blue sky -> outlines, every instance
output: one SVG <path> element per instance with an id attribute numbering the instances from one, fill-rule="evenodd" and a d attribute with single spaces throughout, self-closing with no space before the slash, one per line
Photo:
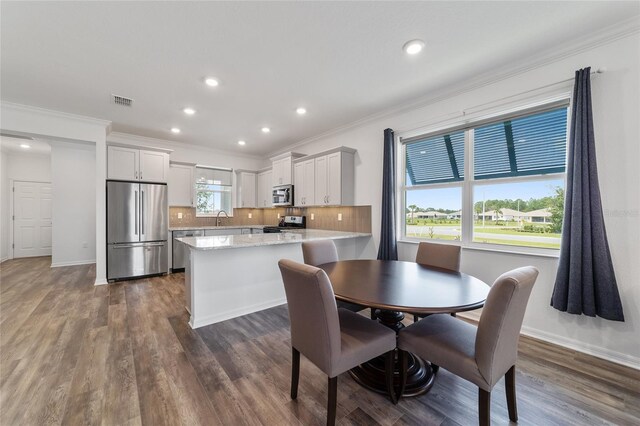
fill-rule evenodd
<path id="1" fill-rule="evenodd" d="M 474 202 L 479 201 L 493 199 L 517 199 L 528 200 L 531 198 L 541 198 L 547 196 L 551 196 L 555 194 L 555 187 L 564 187 L 564 181 L 560 179 L 559 180 L 482 185 L 476 185 L 474 189 Z M 443 188 L 441 189 L 421 190 L 407 191 L 407 206 L 414 204 L 421 208 L 431 207 L 444 209 L 461 210 L 461 188 Z"/>

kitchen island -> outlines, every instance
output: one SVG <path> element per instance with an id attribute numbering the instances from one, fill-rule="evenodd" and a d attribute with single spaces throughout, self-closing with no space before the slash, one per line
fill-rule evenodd
<path id="1" fill-rule="evenodd" d="M 375 255 L 371 235 L 367 233 L 345 232 L 307 229 L 267 234 L 252 234 L 181 238 L 177 239 L 189 247 L 189 258 L 185 270 L 185 289 L 186 307 L 190 314 L 190 327 L 195 328 L 219 322 L 286 303 L 283 284 L 277 262 L 284 258 L 302 262 L 301 242 L 328 239 L 334 240 L 340 260 L 368 258 Z"/>

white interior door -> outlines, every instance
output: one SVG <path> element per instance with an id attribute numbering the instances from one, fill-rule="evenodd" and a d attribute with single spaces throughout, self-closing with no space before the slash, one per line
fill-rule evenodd
<path id="1" fill-rule="evenodd" d="M 26 182 L 15 181 L 14 186 L 13 220 L 14 232 L 14 258 L 51 255 L 52 241 L 52 192 L 50 183 Z"/>

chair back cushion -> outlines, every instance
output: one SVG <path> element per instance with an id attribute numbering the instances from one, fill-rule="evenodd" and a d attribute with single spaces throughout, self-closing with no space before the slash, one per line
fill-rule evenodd
<path id="1" fill-rule="evenodd" d="M 479 371 L 491 387 L 516 363 L 518 342 L 520 332 L 528 300 L 539 271 L 531 265 L 510 271 L 500 276 L 495 282 L 490 290 L 479 321 L 475 344 L 475 356 Z"/>
<path id="2" fill-rule="evenodd" d="M 298 263 L 290 260 L 280 260 L 278 264 L 282 275 L 287 299 L 290 322 L 292 346 L 303 354 L 324 372 L 329 374 L 334 363 L 338 362 L 341 350 L 341 341 L 340 324 L 334 295 L 331 284 L 325 272 L 315 267 Z"/>
<path id="3" fill-rule="evenodd" d="M 459 272 L 460 268 L 460 259 L 461 247 L 456 245 L 446 244 L 441 244 L 426 242 L 421 242 L 419 245 L 416 257 L 416 263 L 423 265 L 441 268 Z"/>
<path id="4" fill-rule="evenodd" d="M 302 247 L 304 262 L 305 264 L 315 266 L 338 261 L 338 256 L 336 246 L 332 240 L 321 240 L 317 241 L 302 242 Z"/>

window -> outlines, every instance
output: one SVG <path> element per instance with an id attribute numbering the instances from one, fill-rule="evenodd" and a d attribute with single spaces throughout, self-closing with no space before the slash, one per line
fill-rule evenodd
<path id="1" fill-rule="evenodd" d="M 218 214 L 222 210 L 231 214 L 232 196 L 232 174 L 231 170 L 225 169 L 207 168 L 198 166 L 196 169 L 195 183 L 196 197 L 196 216 L 210 216 Z"/>
<path id="2" fill-rule="evenodd" d="M 563 106 L 526 114 L 488 121 L 453 131 L 404 139 L 404 184 L 402 188 L 406 219 L 402 223 L 402 235 L 409 239 L 456 240 L 481 244 L 496 244 L 559 249 L 563 212 L 568 108 Z M 465 164 L 465 159 L 473 159 L 472 164 Z"/>

